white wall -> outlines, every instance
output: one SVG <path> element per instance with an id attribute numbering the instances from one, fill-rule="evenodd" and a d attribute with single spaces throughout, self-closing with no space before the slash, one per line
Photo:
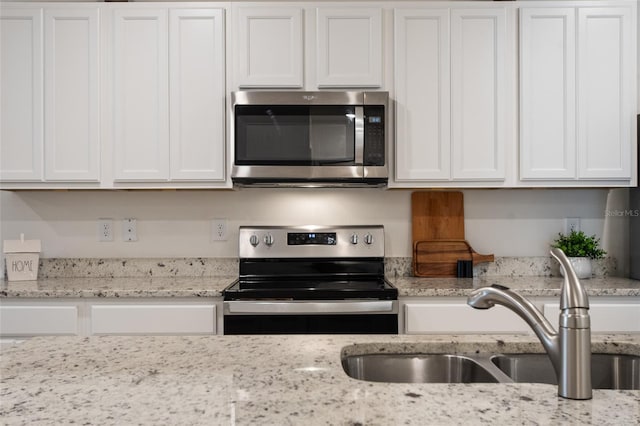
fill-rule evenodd
<path id="1" fill-rule="evenodd" d="M 365 224 L 381 224 L 385 226 L 387 242 L 386 255 L 394 257 L 411 257 L 411 190 L 350 189 L 243 189 L 234 191 L 33 191 L 16 192 L 0 191 L 0 238 L 17 239 L 22 231 L 29 238 L 42 239 L 43 257 L 235 257 L 237 253 L 237 229 L 240 225 Z M 624 209 L 628 204 L 627 190 L 579 189 L 575 190 L 464 190 L 466 238 L 477 252 L 502 256 L 547 256 L 549 243 L 564 227 L 564 217 L 580 217 L 583 231 L 602 237 L 606 248 L 624 264 L 628 251 L 627 218 L 611 216 L 605 219 L 607 209 Z M 229 241 L 213 243 L 210 238 L 210 222 L 211 218 L 229 218 Z M 115 219 L 115 242 L 98 242 L 97 221 L 100 217 Z M 138 242 L 128 243 L 122 241 L 122 218 L 133 217 L 137 219 Z"/>

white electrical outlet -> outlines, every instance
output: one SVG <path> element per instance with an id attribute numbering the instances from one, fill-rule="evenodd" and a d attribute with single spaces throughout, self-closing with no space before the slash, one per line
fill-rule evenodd
<path id="1" fill-rule="evenodd" d="M 223 218 L 220 218 L 211 220 L 211 237 L 212 241 L 227 241 L 227 219 Z"/>
<path id="2" fill-rule="evenodd" d="M 127 218 L 123 220 L 123 241 L 128 242 L 133 242 L 137 241 L 137 222 L 135 218 Z"/>
<path id="3" fill-rule="evenodd" d="M 113 241 L 113 219 L 98 219 L 98 241 L 103 242 L 109 242 Z"/>
<path id="4" fill-rule="evenodd" d="M 572 230 L 573 231 L 579 232 L 581 230 L 580 227 L 580 218 L 565 218 L 565 234 L 569 234 Z"/>

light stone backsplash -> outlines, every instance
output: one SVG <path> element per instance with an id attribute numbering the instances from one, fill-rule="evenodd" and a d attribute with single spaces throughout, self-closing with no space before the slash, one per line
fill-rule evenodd
<path id="1" fill-rule="evenodd" d="M 560 277 L 559 265 L 554 259 L 550 257 L 496 257 L 494 262 L 481 263 L 473 267 L 474 277 L 483 277 L 500 276 L 517 277 L 536 276 L 547 277 L 551 276 Z M 412 276 L 412 258 L 387 258 L 385 268 L 386 275 L 391 277 L 408 276 Z M 616 276 L 617 268 L 617 263 L 615 258 L 607 257 L 608 258 L 593 260 L 592 264 L 594 277 Z"/>
<path id="2" fill-rule="evenodd" d="M 98 278 L 143 277 L 197 277 L 236 276 L 238 272 L 238 259 L 234 258 L 45 258 L 40 259 L 39 278 L 93 277 Z M 558 264 L 550 257 L 496 257 L 495 262 L 479 264 L 474 267 L 474 277 L 506 276 L 511 277 L 536 276 L 560 276 Z M 385 262 L 385 274 L 389 277 L 401 277 L 412 276 L 412 257 L 386 257 Z M 616 276 L 617 266 L 615 258 L 607 258 L 593 261 L 594 277 Z"/>

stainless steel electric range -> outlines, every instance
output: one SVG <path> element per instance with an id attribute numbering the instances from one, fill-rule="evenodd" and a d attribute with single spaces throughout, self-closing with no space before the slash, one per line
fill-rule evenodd
<path id="1" fill-rule="evenodd" d="M 224 334 L 396 334 L 398 330 L 398 291 L 384 278 L 384 226 L 346 226 L 324 227 L 315 226 L 285 227 L 239 227 L 239 279 L 223 291 L 224 305 Z"/>

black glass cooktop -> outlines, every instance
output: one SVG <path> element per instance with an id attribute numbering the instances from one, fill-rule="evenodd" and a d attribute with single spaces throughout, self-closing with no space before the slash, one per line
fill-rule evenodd
<path id="1" fill-rule="evenodd" d="M 270 279 L 266 280 L 256 279 L 239 279 L 223 291 L 224 300 L 270 299 L 289 300 L 331 300 L 362 299 L 397 300 L 397 289 L 384 279 L 371 279 L 319 280 L 311 279 Z"/>

